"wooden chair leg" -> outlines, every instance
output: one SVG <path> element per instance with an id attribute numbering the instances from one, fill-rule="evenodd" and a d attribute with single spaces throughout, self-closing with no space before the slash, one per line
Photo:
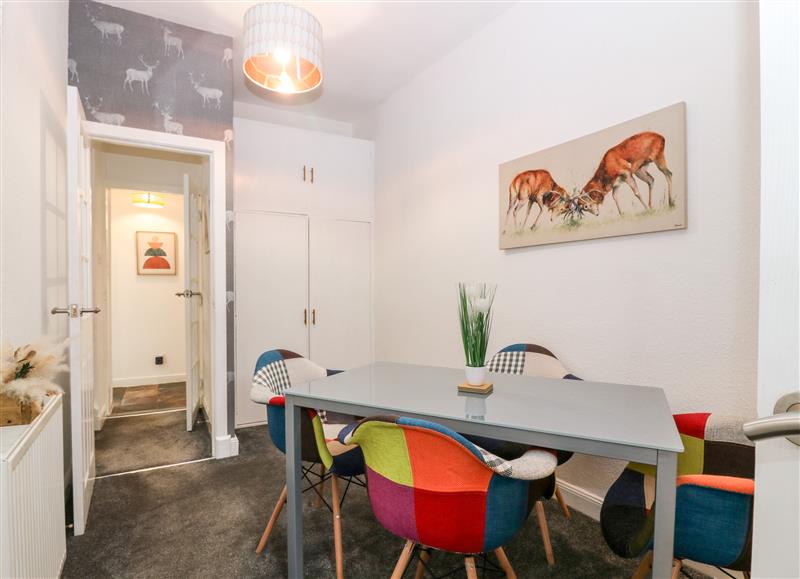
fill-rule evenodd
<path id="1" fill-rule="evenodd" d="M 322 478 L 318 488 L 319 494 L 314 493 L 316 494 L 314 505 L 315 508 L 319 508 L 323 506 L 323 502 L 322 497 L 325 491 L 325 483 L 324 478 Z M 319 464 L 319 473 L 321 477 L 324 477 L 326 470 L 324 464 Z"/>
<path id="2" fill-rule="evenodd" d="M 681 561 L 677 559 L 675 559 L 673 563 L 672 572 L 672 579 L 677 579 L 679 578 L 682 565 Z"/>
<path id="3" fill-rule="evenodd" d="M 653 551 L 649 550 L 642 558 L 639 565 L 632 576 L 632 579 L 644 579 L 648 576 L 652 566 L 653 555 Z"/>
<path id="4" fill-rule="evenodd" d="M 512 567 L 508 558 L 505 553 L 503 547 L 497 548 L 494 552 L 498 560 L 501 567 L 505 573 L 508 579 L 516 579 L 516 575 Z"/>
<path id="5" fill-rule="evenodd" d="M 468 556 L 470 557 L 465 557 L 465 566 L 468 579 L 477 579 L 477 574 L 475 562 L 474 557 Z"/>
<path id="6" fill-rule="evenodd" d="M 342 534 L 340 500 L 338 481 L 337 475 L 331 475 L 331 484 L 333 515 L 333 525 L 334 537 L 335 553 L 336 571 L 337 579 L 343 579 L 343 557 Z"/>
<path id="7" fill-rule="evenodd" d="M 274 526 L 282 510 L 287 498 L 287 486 L 284 485 L 283 489 L 271 515 L 264 531 L 261 537 L 256 550 L 256 554 L 260 554 L 264 549 Z"/>
<path id="8" fill-rule="evenodd" d="M 555 563 L 553 551 L 546 518 L 542 501 L 536 501 L 535 508 L 538 522 L 544 545 L 547 562 L 549 566 L 553 566 Z"/>
<path id="9" fill-rule="evenodd" d="M 565 517 L 569 519 L 571 518 L 571 513 L 562 495 L 560 488 L 556 485 L 555 495 Z"/>
<path id="10" fill-rule="evenodd" d="M 409 563 L 414 545 L 413 541 L 407 540 L 391 576 L 391 579 L 400 579 L 405 571 Z"/>
<path id="11" fill-rule="evenodd" d="M 418 563 L 415 575 L 415 579 L 423 579 L 425 572 L 425 565 L 429 560 L 431 556 L 430 550 L 426 548 L 423 548 L 419 555 L 420 562 Z"/>

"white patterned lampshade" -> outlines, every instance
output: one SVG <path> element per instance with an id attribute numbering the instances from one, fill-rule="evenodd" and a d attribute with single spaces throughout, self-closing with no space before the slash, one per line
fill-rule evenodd
<path id="1" fill-rule="evenodd" d="M 279 2 L 266 2 L 251 7 L 246 13 L 244 19 L 244 55 L 243 69 L 245 76 L 258 86 L 280 93 L 304 93 L 315 89 L 322 84 L 322 28 L 318 20 L 309 12 L 299 7 Z"/>

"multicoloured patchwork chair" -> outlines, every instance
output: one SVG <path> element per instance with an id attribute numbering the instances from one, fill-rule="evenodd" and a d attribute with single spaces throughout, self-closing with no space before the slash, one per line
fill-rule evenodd
<path id="1" fill-rule="evenodd" d="M 703 413 L 673 415 L 685 448 L 678 460 L 674 556 L 677 560 L 672 573 L 677 576 L 684 558 L 749 574 L 752 536 L 752 521 L 755 457 L 753 444 L 743 435 L 742 419 Z M 607 544 L 619 556 L 633 558 L 645 554 L 634 577 L 646 577 L 652 562 L 652 540 L 654 528 L 655 466 L 630 463 L 607 492 L 601 511 L 601 529 Z"/>
<path id="2" fill-rule="evenodd" d="M 562 363 L 550 350 L 535 344 L 518 343 L 505 347 L 494 355 L 487 365 L 488 372 L 534 376 L 548 378 L 580 380 L 577 376 L 569 373 Z M 467 436 L 468 439 L 493 453 L 508 459 L 519 456 L 527 450 L 528 446 L 516 443 L 481 437 Z M 540 513 L 537 508 L 537 514 L 549 565 L 554 565 L 555 561 L 547 524 L 543 509 Z M 555 496 L 565 517 L 570 518 L 571 514 L 558 486 L 555 485 Z M 559 465 L 570 459 L 574 453 L 556 450 Z"/>
<path id="3" fill-rule="evenodd" d="M 478 447 L 450 429 L 428 421 L 390 416 L 366 418 L 343 429 L 338 438 L 345 444 L 358 444 L 363 451 L 366 464 L 369 497 L 375 517 L 389 531 L 407 541 L 391 577 L 398 578 L 404 573 L 414 550 L 418 546 L 464 554 L 468 578 L 476 577 L 474 555 L 494 552 L 507 576 L 514 577 L 514 572 L 502 548 L 517 532 L 542 494 L 552 493 L 553 474 L 557 461 L 552 451 L 531 448 L 517 460 L 506 461 Z M 417 577 L 422 577 L 430 553 L 426 550 L 421 554 Z"/>
<path id="4" fill-rule="evenodd" d="M 347 483 L 343 497 L 351 484 L 364 485 L 357 477 L 364 474 L 364 461 L 361 449 L 356 446 L 345 446 L 334 438 L 326 439 L 325 430 L 320 414 L 307 408 L 301 415 L 302 459 L 305 463 L 302 468 L 303 476 L 308 485 L 303 492 L 314 491 L 317 495 L 319 502 L 323 502 L 332 510 L 337 579 L 343 578 L 343 562 L 339 478 Z M 264 353 L 259 357 L 254 374 L 251 391 L 251 400 L 267 405 L 268 428 L 270 439 L 281 452 L 285 453 L 285 401 L 283 392 L 293 384 L 321 378 L 336 371 L 328 371 L 295 353 L 287 350 L 272 350 Z M 286 501 L 287 489 L 285 484 L 282 490 L 257 547 L 256 552 L 260 554 L 266 546 L 268 539 Z M 332 504 L 328 505 L 323 496 L 324 484 L 329 478 L 331 482 Z M 345 424 L 331 425 L 337 433 Z M 316 465 L 320 465 L 320 474 L 313 471 Z"/>

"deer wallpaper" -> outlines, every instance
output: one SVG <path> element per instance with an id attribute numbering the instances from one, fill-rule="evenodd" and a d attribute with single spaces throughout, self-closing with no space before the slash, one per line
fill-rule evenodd
<path id="1" fill-rule="evenodd" d="M 499 231 L 500 249 L 686 228 L 687 218 L 685 102 L 674 105 L 603 130 L 500 165 L 500 194 Z"/>
<path id="2" fill-rule="evenodd" d="M 70 84 L 78 87 L 87 118 L 95 121 L 217 140 L 232 140 L 233 97 L 232 38 L 204 31 L 92 1 L 72 1 L 70 5 L 68 79 Z"/>

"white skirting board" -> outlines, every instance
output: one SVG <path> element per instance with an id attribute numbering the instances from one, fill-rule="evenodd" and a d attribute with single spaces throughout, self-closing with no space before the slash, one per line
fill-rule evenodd
<path id="1" fill-rule="evenodd" d="M 212 454 L 215 459 L 220 459 L 238 456 L 239 452 L 239 442 L 237 437 L 229 435 L 217 436 L 213 441 L 214 445 Z"/>
<path id="2" fill-rule="evenodd" d="M 582 488 L 562 480 L 558 480 L 558 485 L 567 504 L 573 509 L 580 512 L 593 519 L 599 522 L 601 506 L 603 502 L 603 498 Z"/>

